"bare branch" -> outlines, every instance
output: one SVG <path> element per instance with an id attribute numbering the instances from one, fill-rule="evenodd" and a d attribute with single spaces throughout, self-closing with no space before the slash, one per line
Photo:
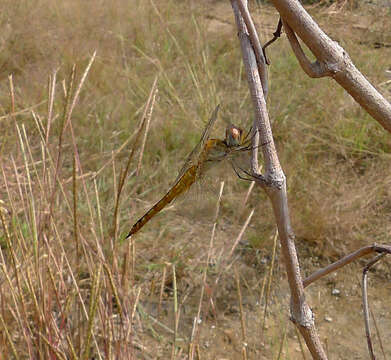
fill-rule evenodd
<path id="1" fill-rule="evenodd" d="M 256 29 L 249 12 L 247 6 L 244 5 L 243 0 L 237 0 L 238 6 L 246 26 L 251 42 L 255 55 L 258 67 L 258 71 L 260 76 L 261 81 L 264 95 L 264 98 L 267 99 L 268 91 L 268 77 L 265 57 L 260 43 Z"/>
<path id="2" fill-rule="evenodd" d="M 246 26 L 240 12 L 237 1 L 230 0 L 233 8 L 238 29 L 238 34 L 240 42 L 251 95 L 253 100 L 255 115 L 254 124 L 253 128 L 255 132 L 253 139 L 253 156 L 251 165 L 253 173 L 257 173 L 259 167 L 257 158 L 257 153 L 258 143 L 255 143 L 259 138 L 262 144 L 268 144 L 261 147 L 265 164 L 266 177 L 277 177 L 281 172 L 280 164 L 276 152 L 264 96 L 263 97 L 262 85 L 254 52 L 248 35 Z"/>
<path id="3" fill-rule="evenodd" d="M 305 54 L 295 34 L 288 24 L 283 20 L 282 21 L 286 34 L 291 46 L 293 51 L 301 66 L 303 70 L 309 77 L 314 78 L 318 78 L 326 76 L 331 76 L 332 73 L 327 71 L 327 69 L 323 68 L 321 63 L 317 60 L 313 63 L 311 63 Z"/>
<path id="4" fill-rule="evenodd" d="M 351 262 L 355 259 L 373 252 L 391 252 L 391 247 L 374 245 L 363 248 L 331 265 L 315 273 L 303 282 L 301 277 L 299 264 L 294 241 L 295 236 L 291 227 L 286 187 L 286 179 L 280 164 L 274 143 L 255 52 L 255 47 L 250 40 L 248 29 L 252 26 L 242 18 L 248 13 L 242 9 L 247 7 L 247 0 L 231 0 L 237 26 L 240 43 L 249 86 L 255 112 L 254 127 L 254 134 L 259 136 L 264 163 L 264 174 L 258 173 L 258 161 L 256 152 L 259 142 L 255 143 L 258 139 L 254 135 L 251 168 L 252 174 L 240 168 L 242 172 L 253 177 L 256 182 L 264 189 L 271 201 L 276 221 L 291 294 L 291 320 L 295 323 L 305 340 L 313 359 L 328 359 L 321 345 L 315 326 L 313 314 L 305 299 L 304 288 L 317 279 Z M 391 106 L 382 97 L 356 69 L 343 49 L 327 37 L 305 11 L 297 0 L 272 0 L 280 13 L 287 30 L 288 37 L 294 51 L 306 73 L 313 77 L 331 76 L 338 82 L 371 114 L 388 130 L 391 131 Z M 296 36 L 295 31 L 318 59 L 313 65 L 305 55 Z M 281 8 L 286 10 L 282 13 Z"/>
<path id="5" fill-rule="evenodd" d="M 317 59 L 323 69 L 327 69 L 327 74 L 335 79 L 365 110 L 384 127 L 387 131 L 391 132 L 391 105 L 369 82 L 359 71 L 354 65 L 346 51 L 336 42 L 331 40 L 320 28 L 302 6 L 298 0 L 272 0 L 272 2 L 279 12 L 281 17 L 289 26 L 303 41 L 312 52 Z"/>
<path id="6" fill-rule="evenodd" d="M 240 13 L 237 0 L 231 0 L 237 26 L 240 43 L 249 86 L 255 112 L 254 129 L 259 135 L 265 168 L 265 175 L 257 174 L 256 154 L 253 153 L 252 170 L 258 183 L 263 186 L 272 203 L 278 229 L 282 252 L 287 271 L 288 280 L 291 293 L 291 319 L 299 329 L 306 342 L 308 348 L 314 359 L 328 359 L 322 347 L 315 327 L 313 314 L 309 306 L 306 302 L 299 264 L 294 242 L 294 235 L 291 227 L 288 207 L 285 176 L 279 162 L 272 135 L 270 123 L 254 52 L 249 39 L 244 21 Z"/>
<path id="7" fill-rule="evenodd" d="M 375 244 L 366 246 L 354 252 L 331 264 L 324 268 L 317 271 L 313 274 L 306 278 L 303 282 L 304 287 L 308 286 L 315 281 L 325 276 L 362 257 L 372 253 L 387 253 L 391 254 L 391 246 L 387 245 L 380 245 Z"/>

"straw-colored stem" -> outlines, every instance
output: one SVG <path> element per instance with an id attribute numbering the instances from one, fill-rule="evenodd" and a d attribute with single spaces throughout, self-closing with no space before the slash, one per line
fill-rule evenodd
<path id="1" fill-rule="evenodd" d="M 234 270 L 236 283 L 239 302 L 240 316 L 241 325 L 242 345 L 242 350 L 243 360 L 247 360 L 247 336 L 246 331 L 245 318 L 243 306 L 242 296 L 240 284 L 240 278 L 237 267 L 235 265 Z"/>

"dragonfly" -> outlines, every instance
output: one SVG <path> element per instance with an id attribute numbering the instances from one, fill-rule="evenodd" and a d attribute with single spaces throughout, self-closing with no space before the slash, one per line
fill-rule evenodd
<path id="1" fill-rule="evenodd" d="M 227 126 L 224 140 L 216 139 L 210 139 L 210 135 L 217 118 L 219 108 L 219 104 L 213 112 L 204 130 L 200 140 L 187 158 L 174 183 L 165 195 L 133 225 L 126 238 L 127 239 L 135 234 L 149 221 L 176 198 L 187 191 L 197 181 L 215 164 L 221 161 L 232 158 L 236 153 L 251 150 L 251 140 L 249 136 L 251 129 L 247 134 L 240 128 L 232 124 Z"/>

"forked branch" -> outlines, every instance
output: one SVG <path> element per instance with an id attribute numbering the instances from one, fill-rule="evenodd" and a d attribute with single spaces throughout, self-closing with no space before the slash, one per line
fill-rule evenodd
<path id="1" fill-rule="evenodd" d="M 319 271 L 302 281 L 294 240 L 294 234 L 291 227 L 286 188 L 286 179 L 278 158 L 274 143 L 264 96 L 262 78 L 260 74 L 264 72 L 266 67 L 265 62 L 257 61 L 260 46 L 258 37 L 254 35 L 253 23 L 247 9 L 247 0 L 231 0 L 237 26 L 240 43 L 249 86 L 255 113 L 254 126 L 253 149 L 251 165 L 251 173 L 239 168 L 247 175 L 254 178 L 259 185 L 265 190 L 271 201 L 275 216 L 291 293 L 291 320 L 295 323 L 305 340 L 313 359 L 328 359 L 321 345 L 315 326 L 313 314 L 305 299 L 304 288 L 317 279 L 371 252 L 390 253 L 391 247 L 374 245 L 363 248 L 351 254 Z M 279 12 L 293 50 L 305 72 L 312 77 L 331 76 L 339 83 L 377 120 L 391 133 L 391 106 L 369 83 L 354 66 L 346 52 L 337 44 L 328 38 L 305 11 L 297 0 L 272 0 Z M 314 63 L 310 62 L 303 51 L 295 32 L 300 37 L 313 53 L 317 59 Z M 258 173 L 258 147 L 262 150 L 264 169 L 264 174 Z"/>
<path id="2" fill-rule="evenodd" d="M 318 78 L 326 76 L 332 76 L 332 71 L 328 70 L 324 65 L 317 60 L 314 62 L 312 64 L 305 54 L 294 32 L 286 22 L 282 20 L 287 37 L 291 45 L 292 49 L 302 68 L 307 75 L 312 78 Z"/>
<path id="3" fill-rule="evenodd" d="M 368 246 L 366 246 L 352 253 L 316 272 L 303 281 L 304 287 L 306 287 L 317 280 L 347 265 L 360 258 L 373 253 L 379 254 L 367 264 L 363 270 L 362 287 L 363 315 L 369 354 L 371 359 L 375 359 L 370 331 L 369 320 L 369 311 L 367 289 L 367 275 L 369 270 L 373 266 L 386 255 L 391 253 L 391 246 L 387 245 L 380 245 L 375 244 Z"/>
<path id="4" fill-rule="evenodd" d="M 331 76 L 375 119 L 388 131 L 391 132 L 391 105 L 369 82 L 354 65 L 346 51 L 336 42 L 330 39 L 320 28 L 303 7 L 298 0 L 271 0 L 283 20 L 287 34 L 293 50 L 305 72 L 310 76 L 314 77 L 325 76 Z M 312 64 L 306 59 L 295 34 L 300 38 L 316 57 L 317 61 Z"/>
<path id="5" fill-rule="evenodd" d="M 286 188 L 286 179 L 279 161 L 274 142 L 259 72 L 253 45 L 250 39 L 249 33 L 241 13 L 240 8 L 247 7 L 247 1 L 239 0 L 231 0 L 237 26 L 240 43 L 250 91 L 255 112 L 254 127 L 255 135 L 253 139 L 253 149 L 257 149 L 260 140 L 265 172 L 261 174 L 258 173 L 257 151 L 253 151 L 251 169 L 255 180 L 264 189 L 271 200 L 276 220 L 284 260 L 286 267 L 291 294 L 291 318 L 298 328 L 305 340 L 308 348 L 314 359 L 328 359 L 321 345 L 315 326 L 313 314 L 305 299 L 304 290 L 294 240 L 294 234 L 291 227 Z M 242 1 L 241 7 L 237 4 Z"/>

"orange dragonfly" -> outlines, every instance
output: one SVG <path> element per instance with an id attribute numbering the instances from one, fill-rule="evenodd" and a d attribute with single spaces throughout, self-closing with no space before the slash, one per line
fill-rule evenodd
<path id="1" fill-rule="evenodd" d="M 219 104 L 214 111 L 204 130 L 200 140 L 188 157 L 177 178 L 172 186 L 163 198 L 159 201 L 134 224 L 126 238 L 129 238 L 136 233 L 151 219 L 176 198 L 188 190 L 197 180 L 201 178 L 204 173 L 216 163 L 230 157 L 235 153 L 242 151 L 246 151 L 250 150 L 250 139 L 248 139 L 250 132 L 245 136 L 242 129 L 231 124 L 226 129 L 225 140 L 215 139 L 209 139 L 212 128 L 217 119 Z"/>

